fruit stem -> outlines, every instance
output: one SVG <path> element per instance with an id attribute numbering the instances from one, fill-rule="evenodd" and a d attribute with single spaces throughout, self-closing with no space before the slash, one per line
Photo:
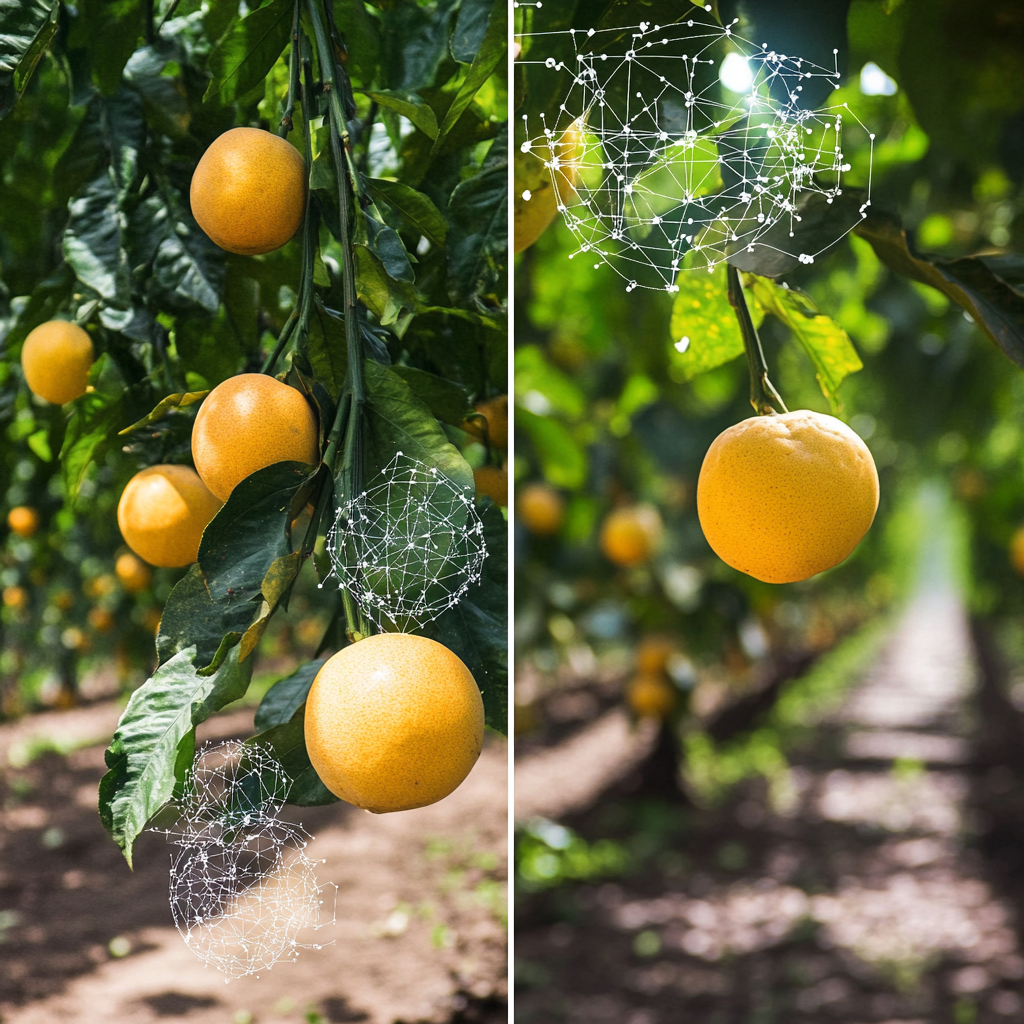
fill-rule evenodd
<path id="1" fill-rule="evenodd" d="M 297 308 L 293 308 L 286 321 L 275 347 L 264 363 L 260 373 L 273 374 L 273 368 L 284 349 L 293 331 L 298 320 L 298 313 Z"/>
<path id="2" fill-rule="evenodd" d="M 768 377 L 768 370 L 759 336 L 750 316 L 739 271 L 731 264 L 727 263 L 728 300 L 737 315 L 747 359 L 751 385 L 750 401 L 757 415 L 771 415 L 788 411 L 784 403 Z"/>
<path id="3" fill-rule="evenodd" d="M 295 99 L 299 92 L 300 84 L 299 70 L 300 44 L 299 33 L 300 5 L 299 0 L 295 0 L 291 36 L 291 46 L 289 56 L 289 73 L 288 102 L 279 124 L 278 136 L 286 138 L 293 128 L 293 117 L 295 106 Z"/>

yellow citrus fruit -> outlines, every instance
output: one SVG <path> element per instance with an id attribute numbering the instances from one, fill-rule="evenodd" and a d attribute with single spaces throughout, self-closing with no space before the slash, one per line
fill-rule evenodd
<path id="1" fill-rule="evenodd" d="M 1010 560 L 1013 569 L 1019 574 L 1024 576 L 1024 526 L 1020 526 L 1014 533 L 1009 546 Z"/>
<path id="2" fill-rule="evenodd" d="M 141 560 L 133 554 L 127 553 L 120 555 L 115 564 L 115 573 L 124 589 L 129 593 L 138 593 L 147 589 L 152 581 L 152 573 L 149 567 Z"/>
<path id="3" fill-rule="evenodd" d="M 558 491 L 546 483 L 535 482 L 528 485 L 519 492 L 516 503 L 517 514 L 529 531 L 540 536 L 550 536 L 556 534 L 560 528 L 565 515 L 565 501 Z"/>
<path id="4" fill-rule="evenodd" d="M 292 238 L 302 223 L 306 203 L 307 175 L 304 159 L 292 145 L 272 133 L 259 129 L 240 127 L 228 131 L 218 137 L 203 154 L 192 178 L 190 196 L 192 212 L 200 226 L 217 245 L 230 252 L 245 255 L 265 254 L 280 248 Z"/>
<path id="5" fill-rule="evenodd" d="M 508 395 L 504 394 L 475 406 L 475 411 L 485 417 L 487 428 L 487 437 L 492 447 L 505 451 L 508 446 Z M 484 426 L 478 418 L 464 420 L 463 429 L 479 439 L 484 441 Z"/>
<path id="6" fill-rule="evenodd" d="M 409 809 L 434 803 L 453 792 L 468 775 L 482 750 L 484 711 L 480 692 L 469 670 L 451 650 L 423 636 L 382 632 L 344 648 L 325 663 L 314 680 L 307 699 L 304 724 L 306 746 L 313 768 L 330 791 L 352 804 L 377 813 Z"/>
<path id="7" fill-rule="evenodd" d="M 125 541 L 135 554 L 152 565 L 164 567 L 181 567 L 196 561 L 202 533 L 222 505 L 190 467 L 175 465 L 157 465 L 140 471 L 127 484 L 121 496 L 117 512 L 118 524 Z"/>
<path id="8" fill-rule="evenodd" d="M 566 206 L 574 202 L 583 145 L 582 125 L 575 121 L 553 146 L 541 145 L 528 152 L 516 151 L 514 159 L 514 250 L 517 254 L 532 245 L 548 227 L 557 214 L 559 205 Z M 557 158 L 559 164 L 556 170 L 557 190 L 547 163 Z"/>
<path id="9" fill-rule="evenodd" d="M 11 509 L 7 517 L 8 526 L 14 533 L 23 538 L 29 538 L 37 532 L 40 522 L 40 516 L 36 509 L 25 506 L 18 506 Z"/>
<path id="10" fill-rule="evenodd" d="M 94 599 L 99 599 L 113 593 L 116 588 L 116 582 L 113 576 L 109 574 L 102 574 L 102 575 L 86 580 L 83 585 L 83 591 L 87 597 Z"/>
<path id="11" fill-rule="evenodd" d="M 626 694 L 627 704 L 636 715 L 644 717 L 664 718 L 673 708 L 675 701 L 675 693 L 671 684 L 663 675 L 641 672 L 629 684 Z"/>
<path id="12" fill-rule="evenodd" d="M 113 615 L 109 610 L 101 607 L 94 607 L 89 610 L 87 617 L 90 624 L 97 632 L 106 633 L 113 629 L 115 622 Z"/>
<path id="13" fill-rule="evenodd" d="M 718 556 L 729 565 L 764 582 L 783 583 L 804 580 L 845 560 L 871 526 L 879 501 L 879 483 L 873 459 L 863 440 L 843 422 L 829 415 L 801 409 L 785 414 L 751 417 L 725 430 L 715 439 L 704 458 L 697 486 L 698 516 L 707 541 Z"/>
<path id="14" fill-rule="evenodd" d="M 36 395 L 51 403 L 62 405 L 84 394 L 86 390 L 88 374 L 95 357 L 93 343 L 87 332 L 77 325 L 64 321 L 54 320 L 42 324 L 33 329 L 26 338 L 22 349 L 21 360 L 26 381 L 30 390 Z"/>
<path id="15" fill-rule="evenodd" d="M 671 640 L 665 636 L 651 635 L 644 638 L 637 646 L 635 655 L 637 667 L 641 674 L 654 674 L 664 672 L 668 661 L 674 650 L 674 646 Z"/>
<path id="16" fill-rule="evenodd" d="M 317 418 L 302 393 L 266 374 L 248 373 L 229 378 L 212 390 L 202 403 L 193 426 L 191 445 L 196 470 L 212 493 L 225 502 L 239 482 L 258 470 L 284 460 L 315 464 L 319 457 Z"/>
<path id="17" fill-rule="evenodd" d="M 508 488 L 507 467 L 497 467 L 489 465 L 485 465 L 474 471 L 474 477 L 477 497 L 489 496 L 498 506 L 507 506 L 508 498 Z"/>
<path id="18" fill-rule="evenodd" d="M 3 604 L 7 607 L 17 610 L 23 610 L 28 605 L 29 595 L 25 588 L 20 586 L 8 586 L 3 589 L 2 596 Z"/>
<path id="19" fill-rule="evenodd" d="M 613 510 L 604 520 L 600 534 L 600 547 L 607 558 L 617 565 L 624 567 L 636 566 L 646 561 L 656 549 L 662 535 L 662 521 L 657 509 L 646 503 Z"/>

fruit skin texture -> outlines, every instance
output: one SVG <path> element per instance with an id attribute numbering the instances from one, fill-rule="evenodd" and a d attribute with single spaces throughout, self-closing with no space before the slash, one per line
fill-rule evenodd
<path id="1" fill-rule="evenodd" d="M 40 516 L 36 509 L 25 506 L 17 506 L 10 510 L 7 517 L 8 526 L 14 533 L 23 538 L 29 538 L 36 533 L 40 524 Z"/>
<path id="2" fill-rule="evenodd" d="M 297 390 L 265 374 L 249 373 L 229 378 L 213 389 L 203 402 L 194 422 L 191 444 L 196 469 L 209 490 L 224 502 L 240 481 L 260 469 L 282 461 L 294 461 L 315 464 L 319 459 L 317 418 L 303 395 Z"/>
<path id="3" fill-rule="evenodd" d="M 164 567 L 182 567 L 196 561 L 202 533 L 222 504 L 207 488 L 193 469 L 179 465 L 157 465 L 140 471 L 127 484 L 119 501 L 117 515 L 119 528 L 125 541 L 136 555 L 153 565 Z"/>
<path id="4" fill-rule="evenodd" d="M 127 553 L 119 556 L 115 564 L 115 573 L 125 590 L 132 594 L 142 592 L 148 588 L 152 579 L 152 573 L 148 566 L 133 554 Z"/>
<path id="5" fill-rule="evenodd" d="M 257 255 L 271 252 L 281 247 L 293 237 L 303 221 L 307 187 L 307 173 L 304 160 L 297 150 L 285 140 L 264 130 L 241 127 L 224 132 L 205 151 L 193 175 L 190 192 L 192 212 L 203 231 L 221 248 L 241 255 Z"/>
<path id="6" fill-rule="evenodd" d="M 664 718 L 672 709 L 675 703 L 675 694 L 670 682 L 661 675 L 641 672 L 629 684 L 626 695 L 627 702 L 631 710 L 640 717 Z"/>
<path id="7" fill-rule="evenodd" d="M 564 206 L 575 202 L 579 167 L 583 144 L 582 126 L 575 121 L 554 145 L 554 154 L 563 163 L 558 172 L 558 189 L 556 193 L 550 170 L 544 164 L 552 156 L 548 146 L 539 147 L 536 153 L 516 150 L 514 158 L 514 252 L 518 254 L 533 244 L 557 216 L 559 200 Z M 531 194 L 529 201 L 523 197 L 527 191 Z"/>
<path id="8" fill-rule="evenodd" d="M 312 766 L 329 790 L 342 799 L 377 814 L 420 807 L 442 800 L 462 783 L 479 757 L 483 742 L 484 712 L 481 694 L 469 670 L 455 654 L 432 639 L 408 634 L 382 632 L 348 646 L 327 661 L 314 680 L 307 699 L 304 722 L 305 742 Z"/>
<path id="9" fill-rule="evenodd" d="M 704 534 L 715 553 L 729 565 L 766 583 L 784 583 L 804 580 L 845 560 L 869 529 L 878 506 L 879 482 L 872 456 L 861 438 L 837 418 L 806 409 L 778 415 L 752 417 L 732 426 L 717 437 L 706 454 L 697 484 L 697 511 Z"/>
<path id="10" fill-rule="evenodd" d="M 486 465 L 474 470 L 474 477 L 477 497 L 488 496 L 499 506 L 507 506 L 508 500 L 508 486 L 507 467 L 498 467 Z"/>
<path id="11" fill-rule="evenodd" d="M 565 502 L 561 495 L 548 484 L 536 482 L 528 485 L 519 493 L 516 505 L 518 516 L 530 532 L 539 536 L 551 536 L 557 533 L 564 519 Z"/>
<path id="12" fill-rule="evenodd" d="M 614 509 L 603 522 L 600 535 L 600 548 L 609 560 L 622 567 L 632 567 L 645 562 L 656 549 L 662 533 L 662 521 L 657 509 L 647 503 Z"/>
<path id="13" fill-rule="evenodd" d="M 94 346 L 88 333 L 77 325 L 64 321 L 55 320 L 41 324 L 29 333 L 22 348 L 21 361 L 26 381 L 32 393 L 53 404 L 64 405 L 86 392 L 88 374 L 95 357 Z"/>

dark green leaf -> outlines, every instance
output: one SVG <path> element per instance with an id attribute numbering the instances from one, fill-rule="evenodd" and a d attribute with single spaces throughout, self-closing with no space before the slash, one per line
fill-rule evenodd
<path id="1" fill-rule="evenodd" d="M 304 740 L 304 703 L 295 713 L 289 722 L 276 726 L 247 741 L 247 745 L 257 746 L 267 750 L 282 767 L 292 782 L 287 802 L 301 806 L 315 806 L 339 802 L 337 798 L 324 786 L 310 763 Z"/>
<path id="2" fill-rule="evenodd" d="M 138 45 L 144 29 L 144 19 L 141 0 L 80 0 L 76 5 L 78 15 L 72 22 L 69 46 L 87 51 L 93 77 L 103 94 L 111 95 L 118 89 L 125 66 Z"/>
<path id="3" fill-rule="evenodd" d="M 254 723 L 257 730 L 262 731 L 288 722 L 305 701 L 314 678 L 327 659 L 320 659 L 303 664 L 293 673 L 274 684 L 265 695 L 256 713 Z"/>
<path id="4" fill-rule="evenodd" d="M 401 182 L 384 179 L 371 178 L 366 181 L 367 192 L 376 200 L 384 202 L 399 214 L 403 220 L 430 240 L 434 244 L 440 246 L 445 244 L 448 226 L 443 216 L 431 200 L 424 194 Z"/>
<path id="5" fill-rule="evenodd" d="M 210 55 L 208 66 L 213 76 L 204 96 L 205 101 L 217 95 L 222 103 L 230 103 L 243 96 L 265 80 L 271 69 L 289 42 L 294 5 L 292 0 L 272 0 L 268 4 L 253 11 L 235 24 Z"/>
<path id="6" fill-rule="evenodd" d="M 43 280 L 34 288 L 28 302 L 4 340 L 3 351 L 9 352 L 22 342 L 27 335 L 34 327 L 55 317 L 70 297 L 75 287 L 75 275 L 67 264 L 62 262 Z"/>
<path id="7" fill-rule="evenodd" d="M 307 343 L 310 363 L 317 380 L 324 385 L 335 403 L 341 395 L 347 371 L 347 351 L 344 320 L 331 314 L 317 301 L 312 312 Z"/>
<path id="8" fill-rule="evenodd" d="M 123 217 L 118 207 L 117 190 L 110 173 L 103 171 L 85 187 L 69 205 L 70 215 L 63 239 L 63 251 L 66 260 L 82 283 L 94 289 L 100 296 L 122 306 L 127 305 L 130 289 L 127 259 L 122 246 Z"/>
<path id="9" fill-rule="evenodd" d="M 460 63 L 471 64 L 482 46 L 487 30 L 493 7 L 491 0 L 462 0 L 460 5 L 455 27 L 450 38 L 450 50 L 453 58 Z"/>
<path id="10" fill-rule="evenodd" d="M 226 705 L 244 696 L 251 674 L 251 662 L 240 667 L 236 650 L 231 651 L 216 674 L 204 677 L 196 672 L 194 647 L 175 653 L 146 683 L 132 694 L 105 755 L 108 770 L 100 786 L 100 816 L 131 866 L 134 841 L 154 815 L 167 804 L 191 761 L 195 726 Z"/>
<path id="11" fill-rule="evenodd" d="M 430 410 L 437 419 L 455 426 L 461 426 L 472 409 L 466 390 L 462 385 L 415 367 L 396 365 L 391 368 L 408 384 L 413 392 Z"/>
<path id="12" fill-rule="evenodd" d="M 7 115 L 24 92 L 40 59 L 50 43 L 57 29 L 60 4 L 51 0 L 0 0 L 0 118 Z"/>
<path id="13" fill-rule="evenodd" d="M 348 67 L 360 80 L 363 84 L 368 84 L 374 79 L 379 57 L 380 45 L 375 21 L 368 14 L 363 0 L 333 0 L 336 23 L 344 34 L 349 54 Z"/>
<path id="14" fill-rule="evenodd" d="M 370 239 L 370 247 L 388 274 L 393 280 L 405 283 L 412 283 L 416 277 L 399 234 L 391 227 L 381 223 L 369 215 L 368 211 L 364 211 Z"/>
<path id="15" fill-rule="evenodd" d="M 434 111 L 418 97 L 412 94 L 387 91 L 366 92 L 367 97 L 378 104 L 403 116 L 433 140 L 438 137 L 438 127 Z"/>
<path id="16" fill-rule="evenodd" d="M 365 245 L 355 245 L 357 295 L 378 318 L 383 326 L 387 326 L 396 322 L 404 309 L 411 310 L 415 308 L 416 293 L 404 283 L 396 281 L 387 273 L 377 257 Z"/>

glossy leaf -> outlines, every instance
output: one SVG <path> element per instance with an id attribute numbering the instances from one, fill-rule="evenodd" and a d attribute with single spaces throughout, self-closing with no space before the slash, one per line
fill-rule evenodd
<path id="1" fill-rule="evenodd" d="M 436 117 L 432 108 L 414 95 L 388 91 L 366 92 L 367 97 L 381 106 L 405 117 L 431 139 L 436 139 L 438 135 L 438 127 Z"/>
<path id="2" fill-rule="evenodd" d="M 222 103 L 229 103 L 243 96 L 264 81 L 289 41 L 294 7 L 293 0 L 271 0 L 271 2 L 254 10 L 235 24 L 210 55 L 209 68 L 213 76 L 203 98 L 208 101 L 216 95 Z"/>
<path id="3" fill-rule="evenodd" d="M 437 419 L 455 426 L 461 426 L 467 416 L 472 410 L 465 388 L 454 382 L 418 368 L 397 365 L 392 368 L 409 386 L 413 392 L 430 410 Z"/>
<path id="4" fill-rule="evenodd" d="M 405 222 L 428 238 L 435 245 L 444 246 L 449 227 L 443 216 L 427 195 L 401 182 L 386 179 L 372 178 L 367 180 L 367 191 L 375 200 L 385 202 L 402 217 Z"/>
<path id="5" fill-rule="evenodd" d="M 63 240 L 64 257 L 80 281 L 97 292 L 103 298 L 123 306 L 128 300 L 130 284 L 127 260 L 123 247 L 124 220 L 118 206 L 116 186 L 110 174 L 104 170 L 71 201 L 69 209 L 70 216 Z"/>
<path id="6" fill-rule="evenodd" d="M 254 723 L 257 730 L 262 731 L 288 722 L 305 701 L 314 678 L 327 659 L 321 658 L 304 664 L 294 672 L 275 683 L 266 693 L 256 713 Z"/>

